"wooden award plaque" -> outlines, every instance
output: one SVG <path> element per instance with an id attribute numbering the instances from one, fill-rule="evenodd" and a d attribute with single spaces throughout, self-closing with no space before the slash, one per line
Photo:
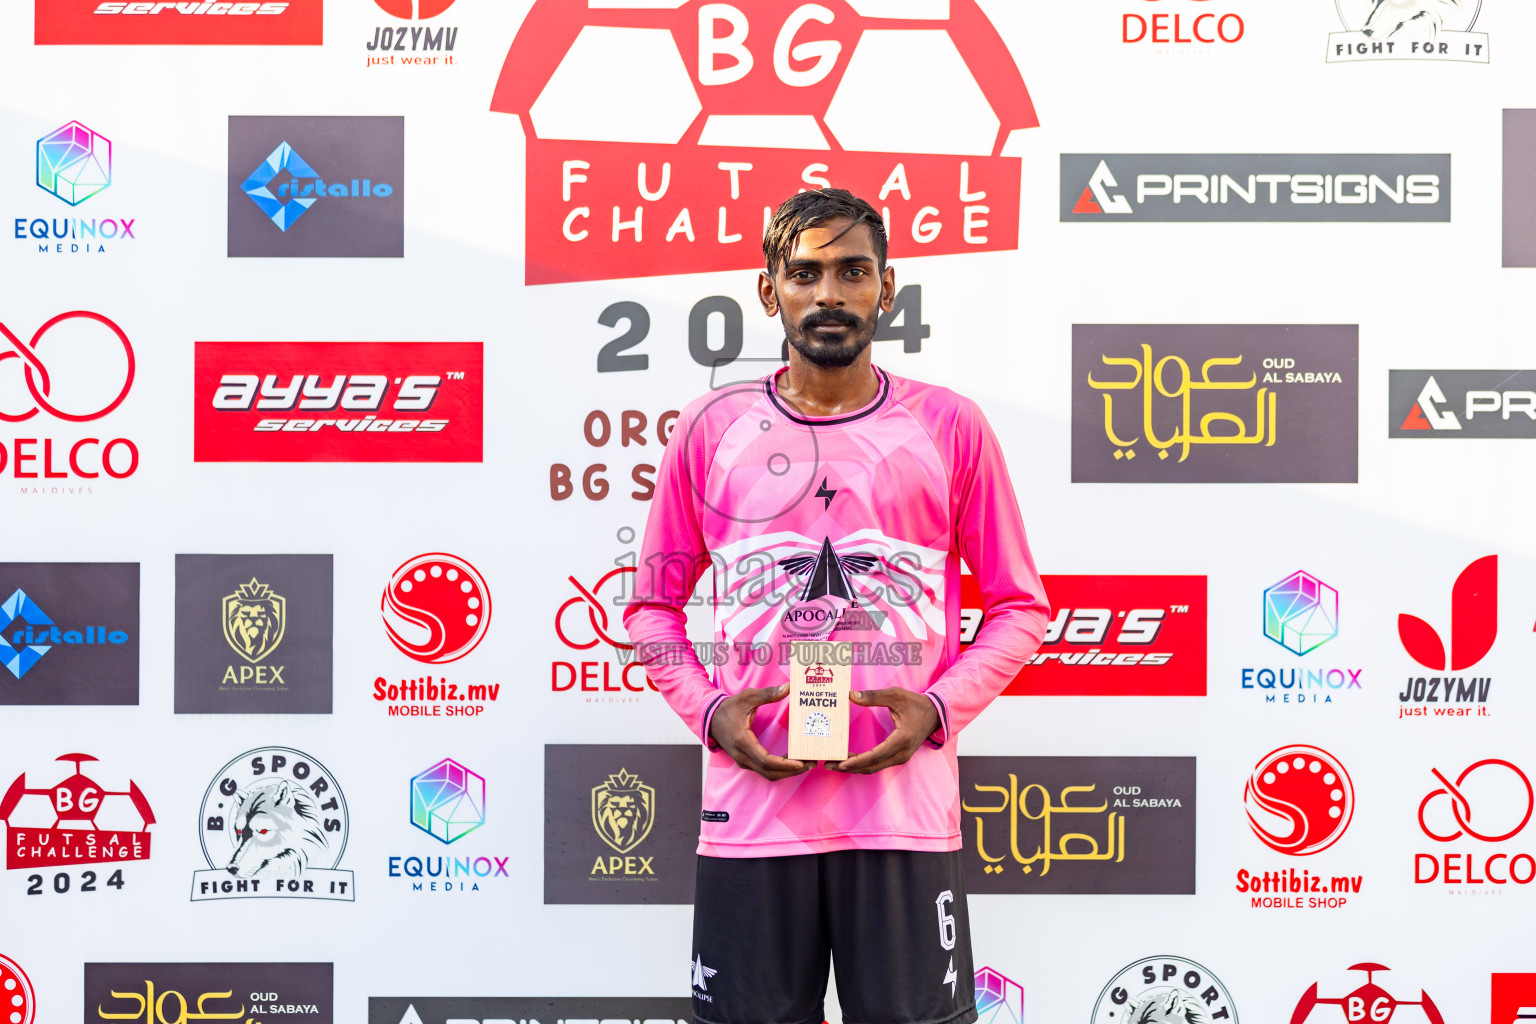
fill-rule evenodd
<path id="1" fill-rule="evenodd" d="M 852 651 L 848 642 L 801 641 L 792 643 L 790 669 L 788 758 L 809 761 L 841 761 L 848 758 L 851 672 L 847 651 Z M 840 657 L 836 651 L 841 648 L 844 652 Z"/>

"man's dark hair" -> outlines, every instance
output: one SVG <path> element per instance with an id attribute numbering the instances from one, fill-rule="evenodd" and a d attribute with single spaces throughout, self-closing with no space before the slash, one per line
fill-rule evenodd
<path id="1" fill-rule="evenodd" d="M 873 240 L 879 271 L 884 272 L 887 254 L 887 236 L 882 218 L 869 203 L 844 189 L 825 188 L 796 193 L 784 201 L 775 211 L 764 232 L 763 245 L 767 271 L 772 277 L 780 267 L 786 265 L 800 233 L 808 228 L 843 219 L 850 219 L 850 224 L 838 237 L 860 224 L 868 224 Z"/>

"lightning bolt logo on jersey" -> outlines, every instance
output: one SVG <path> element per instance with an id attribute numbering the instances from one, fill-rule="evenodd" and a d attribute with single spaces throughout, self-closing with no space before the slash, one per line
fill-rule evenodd
<path id="1" fill-rule="evenodd" d="M 992 677 L 1013 651 L 1034 649 L 1045 631 L 1045 604 L 995 438 L 975 405 L 947 390 L 876 371 L 876 395 L 865 407 L 834 417 L 806 417 L 779 395 L 773 375 L 708 394 L 685 408 L 663 458 L 625 626 L 648 673 L 673 707 L 707 739 L 709 715 L 726 694 L 782 682 L 792 639 L 829 637 L 849 643 L 853 689 L 900 687 L 931 694 L 942 721 L 938 737 L 957 731 L 1007 683 Z M 718 856 L 767 856 L 855 848 L 959 849 L 959 813 L 952 745 L 935 738 L 901 768 L 866 778 L 821 771 L 771 784 L 716 751 L 707 774 L 704 807 L 727 814 L 703 822 L 700 853 Z M 658 648 L 685 639 L 676 616 L 704 570 L 712 571 L 715 651 L 712 681 L 704 683 L 696 665 L 657 663 Z M 960 655 L 960 558 L 999 602 L 1002 650 L 946 675 Z M 875 748 L 893 728 L 885 708 L 853 707 L 848 748 L 855 753 Z M 759 708 L 753 726 L 767 750 L 782 756 L 788 747 L 788 702 Z"/>

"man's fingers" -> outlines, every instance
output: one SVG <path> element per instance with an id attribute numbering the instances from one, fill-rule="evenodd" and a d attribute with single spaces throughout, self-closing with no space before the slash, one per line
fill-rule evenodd
<path id="1" fill-rule="evenodd" d="M 866 773 L 875 771 L 889 766 L 886 761 L 895 763 L 894 758 L 898 758 L 907 745 L 903 737 L 893 733 L 873 749 L 857 755 L 836 765 L 828 765 L 833 770 L 849 773 Z"/>
<path id="2" fill-rule="evenodd" d="M 761 743 L 756 734 L 748 730 L 742 736 L 739 742 L 739 753 L 742 760 L 741 766 L 757 772 L 775 781 L 808 771 L 809 766 L 801 762 L 770 754 Z"/>
<path id="3" fill-rule="evenodd" d="M 789 685 L 787 683 L 772 687 L 746 688 L 737 695 L 743 697 L 755 707 L 768 703 L 776 702 L 785 698 L 789 691 Z"/>
<path id="4" fill-rule="evenodd" d="M 909 692 L 898 687 L 866 690 L 854 690 L 849 693 L 853 703 L 865 706 L 876 706 L 895 707 L 897 701 L 901 699 L 896 694 Z"/>

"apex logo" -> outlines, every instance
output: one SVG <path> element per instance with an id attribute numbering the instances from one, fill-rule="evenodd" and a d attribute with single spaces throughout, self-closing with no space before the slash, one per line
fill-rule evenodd
<path id="1" fill-rule="evenodd" d="M 1415 616 L 1404 613 L 1398 616 L 1399 637 L 1407 653 L 1423 666 L 1436 671 L 1457 671 L 1476 665 L 1490 650 L 1497 634 L 1497 555 L 1489 555 L 1474 561 L 1461 572 L 1452 587 L 1451 646 L 1449 659 L 1439 633 L 1430 624 Z"/>
<path id="2" fill-rule="evenodd" d="M 1425 383 L 1415 403 L 1400 428 L 1404 430 L 1461 430 L 1463 426 L 1453 411 L 1439 409 L 1438 404 L 1447 404 L 1447 399 L 1433 375 Z"/>
<path id="3" fill-rule="evenodd" d="M 1105 160 L 1100 160 L 1088 183 L 1072 212 L 1076 214 L 1131 214 L 1133 210 L 1128 200 L 1122 195 L 1108 193 L 1107 188 L 1118 186 L 1116 181 Z"/>

